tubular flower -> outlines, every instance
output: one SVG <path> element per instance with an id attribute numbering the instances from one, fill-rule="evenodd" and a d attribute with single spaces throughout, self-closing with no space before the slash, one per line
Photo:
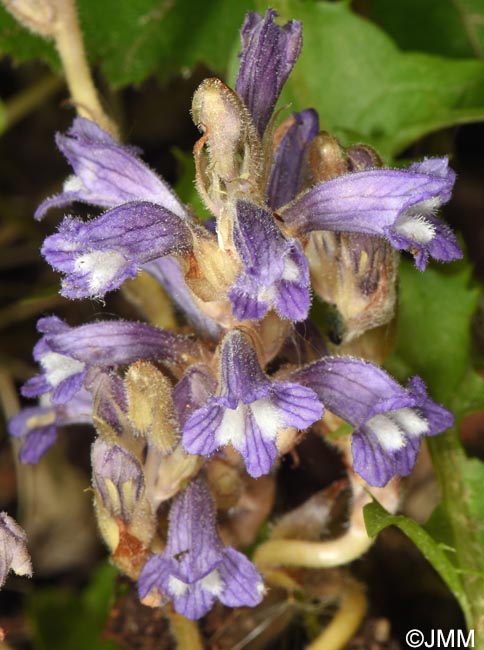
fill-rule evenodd
<path id="1" fill-rule="evenodd" d="M 191 482 L 189 486 L 174 499 L 170 512 L 167 544 L 163 553 L 153 555 L 144 566 L 139 577 L 139 593 L 142 600 L 148 604 L 172 600 L 175 610 L 190 619 L 198 619 L 205 615 L 217 599 L 227 606 L 256 606 L 262 599 L 264 589 L 262 579 L 251 562 L 241 553 L 232 548 L 224 546 L 216 530 L 213 500 L 204 481 L 199 477 Z"/>

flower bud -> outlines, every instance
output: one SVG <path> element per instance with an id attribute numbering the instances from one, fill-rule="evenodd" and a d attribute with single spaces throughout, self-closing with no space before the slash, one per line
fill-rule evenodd
<path id="1" fill-rule="evenodd" d="M 136 577 L 147 556 L 148 548 L 155 531 L 155 521 L 148 500 L 145 495 L 143 471 L 139 462 L 134 455 L 119 445 L 107 443 L 99 437 L 93 445 L 91 456 L 93 472 L 93 485 L 95 492 L 95 505 L 100 531 L 113 556 L 115 563 L 129 576 Z"/>
<path id="2" fill-rule="evenodd" d="M 128 416 L 135 429 L 142 435 L 146 437 L 148 444 L 152 445 L 162 453 L 167 453 L 175 446 L 178 436 L 178 424 L 174 409 L 171 393 L 172 388 L 169 381 L 153 364 L 143 361 L 138 361 L 130 366 L 126 375 L 125 382 L 128 404 Z"/>
<path id="3" fill-rule="evenodd" d="M 237 94 L 215 77 L 202 82 L 195 93 L 192 104 L 192 118 L 203 133 L 203 137 L 196 143 L 194 152 L 196 167 L 197 186 L 208 207 L 218 217 L 229 193 L 235 191 L 260 193 L 258 186 L 261 155 L 261 145 L 247 109 Z M 203 155 L 202 148 L 207 145 L 208 159 Z"/>

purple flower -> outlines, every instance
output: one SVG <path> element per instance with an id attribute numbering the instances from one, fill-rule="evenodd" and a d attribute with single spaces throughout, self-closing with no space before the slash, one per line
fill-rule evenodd
<path id="1" fill-rule="evenodd" d="M 192 236 L 183 219 L 166 209 L 152 203 L 134 201 L 112 209 L 96 219 L 86 222 L 70 217 L 65 218 L 60 225 L 57 234 L 47 237 L 41 251 L 46 260 L 56 269 L 66 274 L 62 284 L 61 294 L 70 298 L 99 297 L 119 287 L 126 279 L 135 277 L 143 265 L 162 256 L 177 253 L 185 253 L 191 248 Z"/>
<path id="2" fill-rule="evenodd" d="M 345 420 L 355 427 L 352 440 L 353 468 L 371 485 L 382 487 L 395 475 L 407 476 L 414 466 L 422 435 L 433 436 L 453 425 L 453 416 L 448 410 L 428 398 L 424 382 L 417 376 L 410 380 L 406 389 L 401 386 L 383 370 L 371 363 L 359 359 L 340 357 L 327 357 L 293 373 L 290 377 L 314 390 L 327 409 Z"/>
<path id="3" fill-rule="evenodd" d="M 240 66 L 235 89 L 251 113 L 255 125 L 260 136 L 262 136 L 284 84 L 288 77 L 300 53 L 302 44 L 302 26 L 300 22 L 292 21 L 281 27 L 274 22 L 274 18 L 278 15 L 276 11 L 268 9 L 264 17 L 254 12 L 248 13 L 241 31 L 242 50 L 239 56 L 240 60 Z"/>
<path id="4" fill-rule="evenodd" d="M 232 548 L 224 546 L 216 531 L 215 510 L 211 494 L 202 478 L 195 478 L 186 489 L 175 497 L 170 512 L 167 544 L 163 553 L 152 556 L 142 569 L 139 579 L 139 594 L 141 599 L 151 603 L 161 604 L 170 598 L 177 612 L 192 620 L 199 619 L 209 611 L 217 598 L 228 607 L 255 606 L 261 602 L 264 589 L 262 579 L 251 562 L 242 554 Z"/>
<path id="5" fill-rule="evenodd" d="M 194 412 L 183 427 L 182 444 L 189 453 L 207 455 L 230 443 L 244 458 L 248 473 L 255 477 L 268 473 L 277 456 L 276 437 L 281 429 L 292 427 L 303 430 L 322 417 L 323 408 L 315 393 L 299 383 L 272 381 L 262 372 L 255 351 L 246 336 L 239 331 L 232 331 L 226 335 L 221 345 L 219 395 L 210 397 L 205 405 Z"/>
<path id="6" fill-rule="evenodd" d="M 276 149 L 266 192 L 268 204 L 274 211 L 293 200 L 301 190 L 304 178 L 304 168 L 309 146 L 318 133 L 319 129 L 319 120 L 316 111 L 312 109 L 308 109 L 299 113 L 292 113 L 292 119 Z M 286 126 L 285 121 L 280 128 Z"/>
<path id="7" fill-rule="evenodd" d="M 56 141 L 59 148 L 68 160 L 76 175 L 67 179 L 62 193 L 46 200 L 40 205 L 35 214 L 35 219 L 41 219 L 51 207 L 62 207 L 75 201 L 79 201 L 107 208 L 112 208 L 127 202 L 140 200 L 156 203 L 180 217 L 187 216 L 186 210 L 166 183 L 150 170 L 137 156 L 137 148 L 119 145 L 109 134 L 94 123 L 82 117 L 77 117 L 66 135 L 57 134 Z"/>
<path id="8" fill-rule="evenodd" d="M 272 306 L 281 317 L 296 321 L 306 320 L 310 304 L 308 263 L 299 243 L 294 239 L 286 239 L 280 231 L 271 212 L 248 201 L 239 200 L 236 205 L 236 215 L 233 226 L 233 241 L 244 268 L 229 293 L 234 316 L 239 320 L 260 320 Z"/>
<path id="9" fill-rule="evenodd" d="M 81 388 L 67 403 L 59 405 L 53 405 L 48 394 L 43 397 L 39 406 L 25 408 L 10 420 L 8 426 L 10 435 L 24 439 L 19 455 L 20 460 L 24 463 L 35 464 L 56 441 L 59 427 L 76 424 L 90 424 L 92 420 L 92 398 L 89 392 Z"/>
<path id="10" fill-rule="evenodd" d="M 14 571 L 18 575 L 26 575 L 30 577 L 32 573 L 31 561 L 26 546 L 26 537 L 25 533 L 15 521 L 5 512 L 0 512 L 0 588 L 4 585 L 5 581 L 10 570 Z"/>
<path id="11" fill-rule="evenodd" d="M 190 337 L 167 332 L 144 323 L 117 321 L 102 321 L 71 328 L 57 317 L 39 319 L 37 327 L 44 335 L 34 348 L 34 358 L 41 365 L 43 372 L 29 380 L 23 387 L 22 392 L 26 397 L 35 397 L 51 391 L 52 404 L 66 404 L 84 385 L 89 368 L 108 368 L 131 363 L 139 359 L 159 360 L 166 363 L 177 363 L 183 355 L 196 353 L 197 345 Z"/>
<path id="12" fill-rule="evenodd" d="M 405 170 L 382 169 L 358 172 L 344 175 L 319 184 L 301 195 L 291 204 L 280 211 L 290 233 L 301 236 L 312 231 L 323 230 L 362 233 L 383 236 L 397 249 L 409 250 L 415 257 L 418 270 L 424 270 L 430 255 L 441 262 L 461 258 L 462 252 L 454 235 L 446 225 L 433 215 L 438 207 L 449 200 L 456 174 L 449 168 L 447 158 L 426 160 L 415 164 Z"/>

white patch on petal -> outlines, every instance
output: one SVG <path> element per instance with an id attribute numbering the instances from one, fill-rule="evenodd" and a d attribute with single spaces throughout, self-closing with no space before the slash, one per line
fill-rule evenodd
<path id="1" fill-rule="evenodd" d="M 79 256 L 75 262 L 75 270 L 80 273 L 88 275 L 88 284 L 90 292 L 94 295 L 105 292 L 105 287 L 116 275 L 122 267 L 126 265 L 126 259 L 119 253 L 115 251 L 95 251 Z"/>
<path id="2" fill-rule="evenodd" d="M 46 378 L 50 385 L 55 388 L 64 380 L 83 371 L 85 367 L 84 363 L 70 357 L 54 352 L 46 352 L 41 359 L 41 364 L 45 372 Z"/>
<path id="3" fill-rule="evenodd" d="M 403 213 L 397 220 L 394 225 L 396 232 L 421 244 L 427 244 L 435 237 L 435 229 L 434 225 L 427 221 L 422 215 L 416 214 L 409 214 Z"/>
<path id="4" fill-rule="evenodd" d="M 254 402 L 249 406 L 253 414 L 257 424 L 261 430 L 262 436 L 265 440 L 272 441 L 276 439 L 278 431 L 286 426 L 286 422 L 283 414 L 280 408 L 275 406 L 268 397 Z"/>
<path id="5" fill-rule="evenodd" d="M 295 264 L 293 260 L 286 256 L 284 263 L 284 268 L 283 273 L 281 279 L 290 282 L 297 282 L 300 278 L 300 271 L 299 267 Z"/>
<path id="6" fill-rule="evenodd" d="M 215 569 L 201 580 L 200 583 L 202 589 L 213 595 L 217 597 L 221 594 L 224 586 L 217 569 Z"/>
<path id="7" fill-rule="evenodd" d="M 406 407 L 408 408 L 403 408 L 387 413 L 387 414 L 400 428 L 404 430 L 407 435 L 411 437 L 418 437 L 428 432 L 429 428 L 427 421 L 416 413 L 412 408 Z"/>
<path id="8" fill-rule="evenodd" d="M 405 438 L 403 432 L 395 422 L 386 415 L 379 414 L 370 419 L 367 423 L 367 426 L 371 428 L 373 432 L 376 436 L 380 445 L 387 451 L 395 451 L 402 448 L 405 444 Z"/>
<path id="9" fill-rule="evenodd" d="M 74 175 L 70 175 L 65 181 L 63 185 L 63 192 L 77 192 L 85 188 L 84 187 L 80 179 Z"/>
<path id="10" fill-rule="evenodd" d="M 168 591 L 172 597 L 179 597 L 183 595 L 187 590 L 189 585 L 180 580 L 174 576 L 170 576 L 168 583 Z"/>
<path id="11" fill-rule="evenodd" d="M 219 427 L 216 434 L 216 441 L 220 446 L 225 445 L 231 442 L 236 446 L 242 442 L 245 437 L 245 416 L 247 407 L 240 402 L 236 409 L 226 408 Z"/>
<path id="12" fill-rule="evenodd" d="M 411 209 L 414 214 L 421 214 L 426 215 L 433 214 L 437 211 L 441 204 L 441 200 L 439 196 L 435 196 L 428 199 L 422 201 L 413 205 Z"/>

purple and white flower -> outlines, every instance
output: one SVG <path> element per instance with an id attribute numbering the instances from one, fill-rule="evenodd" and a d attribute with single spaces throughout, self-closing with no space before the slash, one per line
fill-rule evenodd
<path id="1" fill-rule="evenodd" d="M 312 389 L 319 397 L 327 409 L 354 426 L 352 441 L 353 469 L 372 486 L 383 486 L 395 475 L 407 476 L 413 468 L 422 437 L 435 435 L 452 426 L 454 418 L 449 411 L 429 398 L 423 381 L 417 376 L 409 381 L 407 388 L 403 388 L 382 369 L 372 363 L 349 357 L 327 357 L 291 374 L 291 378 Z"/>
<path id="2" fill-rule="evenodd" d="M 196 353 L 197 345 L 191 337 L 168 332 L 144 323 L 121 321 L 102 321 L 71 328 L 57 317 L 49 317 L 38 320 L 37 329 L 44 335 L 34 348 L 34 358 L 42 366 L 42 373 L 33 377 L 24 385 L 22 392 L 25 397 L 36 397 L 50 392 L 52 404 L 66 404 L 84 385 L 88 371 L 92 367 L 101 369 L 128 364 L 140 359 L 158 360 L 167 364 L 176 363 L 183 355 Z"/>
<path id="3" fill-rule="evenodd" d="M 239 331 L 231 331 L 224 339 L 221 345 L 220 362 L 220 377 L 218 394 L 211 397 L 204 406 L 196 410 L 184 425 L 182 441 L 185 448 L 189 453 L 207 455 L 230 443 L 243 456 L 248 473 L 255 477 L 268 473 L 277 457 L 276 439 L 279 430 L 291 427 L 302 431 L 321 418 L 324 409 L 314 391 L 294 382 L 271 381 L 261 370 L 256 353 L 246 336 Z"/>
<path id="4" fill-rule="evenodd" d="M 106 293 L 120 287 L 126 279 L 135 277 L 144 265 L 166 255 L 188 253 L 192 244 L 192 235 L 184 220 L 161 206 L 143 201 L 131 201 L 109 211 L 97 218 L 86 222 L 67 216 L 59 226 L 58 233 L 46 238 L 41 251 L 43 255 L 53 268 L 66 274 L 62 284 L 61 294 L 69 298 L 102 297 Z"/>
<path id="5" fill-rule="evenodd" d="M 264 591 L 263 580 L 251 562 L 241 553 L 232 548 L 224 546 L 216 530 L 215 511 L 212 497 L 204 480 L 199 477 L 190 482 L 187 488 L 175 497 L 170 512 L 167 544 L 163 553 L 152 556 L 142 569 L 139 579 L 139 594 L 141 599 L 152 604 L 162 604 L 170 598 L 176 611 L 193 620 L 199 619 L 210 610 L 216 599 L 230 607 L 255 606 L 261 602 Z"/>
<path id="6" fill-rule="evenodd" d="M 383 236 L 397 249 L 410 251 L 414 255 L 418 269 L 424 271 L 429 255 L 440 261 L 450 261 L 463 256 L 456 238 L 448 227 L 434 216 L 436 209 L 449 200 L 456 174 L 450 169 L 446 158 L 429 159 L 403 170 L 381 169 L 345 174 L 319 184 L 305 192 L 279 212 L 292 236 L 302 236 L 312 231 L 325 230 L 337 232 L 350 232 Z"/>

